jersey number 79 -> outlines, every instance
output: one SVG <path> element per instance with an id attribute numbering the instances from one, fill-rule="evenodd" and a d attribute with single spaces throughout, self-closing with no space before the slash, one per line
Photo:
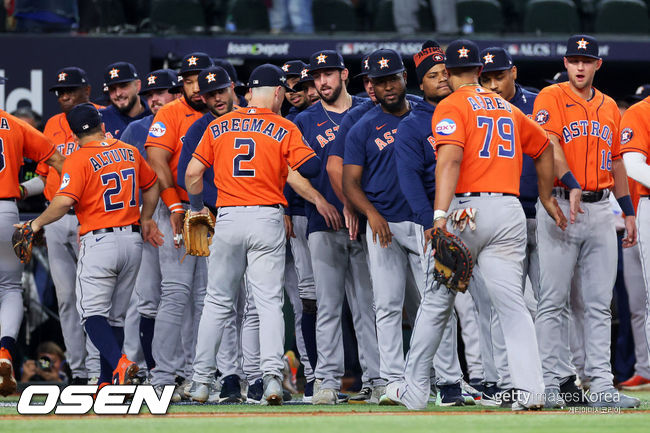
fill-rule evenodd
<path id="1" fill-rule="evenodd" d="M 496 128 L 497 134 L 500 140 L 498 144 L 497 153 L 497 157 L 513 158 L 515 154 L 515 137 L 513 120 L 509 117 L 499 117 L 496 121 Z M 479 158 L 491 158 L 490 148 L 492 141 L 495 124 L 495 118 L 484 116 L 477 116 L 477 127 L 482 128 L 486 127 L 486 132 L 483 146 L 479 154 Z"/>

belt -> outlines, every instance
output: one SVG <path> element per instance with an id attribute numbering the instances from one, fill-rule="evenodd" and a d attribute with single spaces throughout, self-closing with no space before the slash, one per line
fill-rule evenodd
<path id="1" fill-rule="evenodd" d="M 103 234 L 107 233 L 111 233 L 115 232 L 122 231 L 127 228 L 130 228 L 131 232 L 135 232 L 140 233 L 141 229 L 139 225 L 134 225 L 119 227 L 111 227 L 94 230 L 91 232 L 95 235 Z"/>
<path id="2" fill-rule="evenodd" d="M 516 197 L 516 194 L 506 193 L 482 192 L 467 192 L 465 193 L 458 193 L 454 195 L 457 197 L 492 197 L 511 196 Z"/>
<path id="3" fill-rule="evenodd" d="M 269 207 L 279 209 L 280 209 L 283 207 L 279 204 L 275 204 L 271 205 L 258 205 L 261 207 Z"/>
<path id="4" fill-rule="evenodd" d="M 7 201 L 16 202 L 16 199 L 14 198 L 0 198 L 0 201 Z"/>
<path id="5" fill-rule="evenodd" d="M 581 199 L 583 202 L 590 203 L 598 202 L 609 197 L 610 190 L 606 189 L 598 191 L 583 191 Z M 563 188 L 554 188 L 553 193 L 556 197 L 560 197 L 568 200 L 570 197 L 570 190 Z"/>

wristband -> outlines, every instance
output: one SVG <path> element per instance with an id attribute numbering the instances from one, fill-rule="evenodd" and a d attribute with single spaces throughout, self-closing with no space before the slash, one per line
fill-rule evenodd
<path id="1" fill-rule="evenodd" d="M 624 195 L 626 196 L 619 197 L 617 200 L 621 209 L 625 215 L 626 216 L 633 216 L 636 214 L 635 213 L 632 201 L 630 195 Z"/>
<path id="2" fill-rule="evenodd" d="M 194 194 L 188 193 L 190 205 L 190 210 L 193 212 L 199 212 L 203 209 L 204 205 L 203 202 L 202 193 L 196 194 Z"/>
<path id="3" fill-rule="evenodd" d="M 580 185 L 575 178 L 571 171 L 567 171 L 562 177 L 560 180 L 569 189 L 581 189 Z"/>
<path id="4" fill-rule="evenodd" d="M 434 213 L 434 219 L 433 217 L 434 222 L 439 219 L 442 219 L 447 218 L 448 215 L 446 211 L 442 210 L 435 210 Z"/>
<path id="5" fill-rule="evenodd" d="M 184 209 L 179 196 L 174 187 L 169 187 L 160 192 L 162 193 L 160 195 L 163 201 L 170 211 L 172 213 L 184 213 Z"/>

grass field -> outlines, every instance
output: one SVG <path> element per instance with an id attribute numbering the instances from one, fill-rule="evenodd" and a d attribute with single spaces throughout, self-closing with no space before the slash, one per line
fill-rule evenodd
<path id="1" fill-rule="evenodd" d="M 456 432 L 468 431 L 483 433 L 511 431 L 557 433 L 571 432 L 616 433 L 650 432 L 650 392 L 631 393 L 643 400 L 639 410 L 614 410 L 588 411 L 584 409 L 544 412 L 524 412 L 514 413 L 505 409 L 490 409 L 479 406 L 452 408 L 442 408 L 431 405 L 423 412 L 411 412 L 402 407 L 382 407 L 371 405 L 351 405 L 345 404 L 329 407 L 295 404 L 288 404 L 281 407 L 265 407 L 250 405 L 196 405 L 186 404 L 172 405 L 167 416 L 114 417 L 89 415 L 74 417 L 44 416 L 24 417 L 17 414 L 15 404 L 17 397 L 5 399 L 0 398 L 0 432 L 30 432 L 101 433 L 106 432 L 171 433 L 190 433 L 207 431 L 272 433 L 277 432 L 305 433 L 338 432 L 402 433 L 439 431 Z"/>

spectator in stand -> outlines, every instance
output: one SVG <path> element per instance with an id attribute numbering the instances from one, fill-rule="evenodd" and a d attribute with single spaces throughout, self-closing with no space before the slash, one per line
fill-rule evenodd
<path id="1" fill-rule="evenodd" d="M 79 19 L 77 0 L 15 0 L 15 5 L 13 15 L 16 20 L 16 32 L 42 33 L 69 32 L 77 28 Z M 5 0 L 5 5 L 11 2 L 11 0 Z"/>
<path id="2" fill-rule="evenodd" d="M 402 0 L 398 1 L 393 1 L 393 12 L 395 26 L 399 34 L 412 34 L 419 31 L 418 13 L 420 5 L 420 0 Z M 440 34 L 453 35 L 458 34 L 459 30 L 457 23 L 456 0 L 429 0 L 433 14 L 435 18 L 435 25 L 436 33 Z"/>
<path id="3" fill-rule="evenodd" d="M 272 34 L 287 33 L 313 33 L 314 29 L 312 13 L 312 0 L 265 0 L 268 9 L 270 25 Z"/>
<path id="4" fill-rule="evenodd" d="M 21 382 L 65 382 L 67 378 L 63 371 L 63 367 L 65 358 L 63 350 L 55 343 L 50 341 L 46 341 L 39 344 L 37 348 L 37 355 L 36 360 L 26 360 L 22 367 L 23 372 Z"/>

